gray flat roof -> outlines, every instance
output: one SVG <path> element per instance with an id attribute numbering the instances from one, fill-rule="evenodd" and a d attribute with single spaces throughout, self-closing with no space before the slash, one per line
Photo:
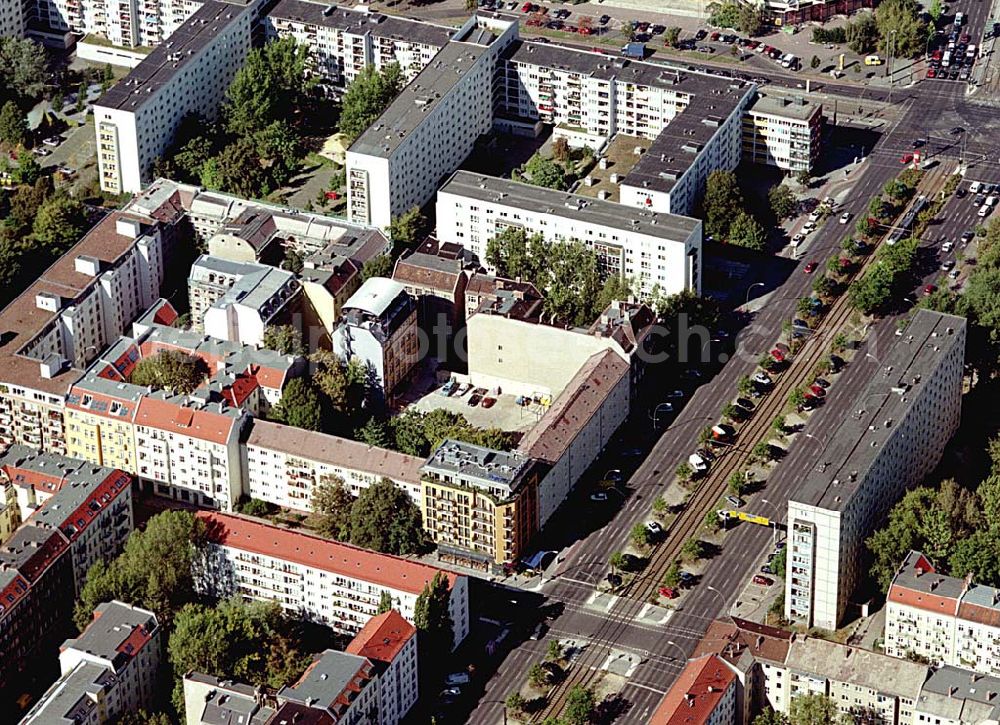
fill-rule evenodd
<path id="1" fill-rule="evenodd" d="M 439 103 L 474 66 L 488 50 L 486 46 L 465 42 L 451 41 L 445 45 L 433 59 L 400 93 L 397 97 L 379 117 L 349 148 L 350 152 L 379 157 L 389 157 L 411 132 L 433 113 Z"/>
<path id="2" fill-rule="evenodd" d="M 111 661 L 119 668 L 135 655 L 146 643 L 158 624 L 154 613 L 117 601 L 101 603 L 94 612 L 95 617 L 80 635 L 63 643 L 63 649 L 72 648 Z M 131 637 L 135 629 L 141 629 L 144 636 L 137 638 Z M 113 662 L 122 654 L 125 658 L 119 662 Z"/>
<path id="3" fill-rule="evenodd" d="M 538 213 L 565 217 L 588 223 L 630 231 L 677 242 L 685 242 L 701 224 L 700 220 L 680 215 L 652 212 L 647 210 L 537 186 L 459 170 L 440 188 L 439 193 L 449 193 L 486 202 L 499 203 Z"/>
<path id="4" fill-rule="evenodd" d="M 22 722 L 26 725 L 35 724 L 61 724 L 72 725 L 76 723 L 86 722 L 97 707 L 97 694 L 106 688 L 116 684 L 114 674 L 105 667 L 86 661 L 81 661 L 71 670 L 57 680 L 34 706 Z"/>
<path id="5" fill-rule="evenodd" d="M 875 460 L 894 431 L 892 426 L 886 428 L 885 421 L 901 421 L 952 347 L 961 338 L 953 333 L 962 330 L 966 324 L 965 318 L 920 309 L 879 364 L 879 368 L 848 410 L 838 429 L 816 460 L 830 462 L 824 471 L 814 467 L 790 500 L 832 511 L 844 510 Z"/>
<path id="6" fill-rule="evenodd" d="M 997 697 L 1000 693 L 1000 678 L 976 673 L 949 665 L 944 665 L 934 671 L 924 684 L 918 699 L 917 709 L 935 715 L 968 723 L 1000 718 L 1000 702 Z"/>
<path id="7" fill-rule="evenodd" d="M 816 638 L 806 637 L 792 640 L 785 663 L 787 669 L 798 672 L 817 675 L 839 682 L 851 683 L 883 693 L 916 700 L 928 675 L 929 667 L 915 662 Z"/>
<path id="8" fill-rule="evenodd" d="M 433 452 L 424 465 L 424 470 L 448 474 L 460 474 L 463 479 L 475 479 L 481 483 L 507 486 L 515 489 L 520 478 L 530 465 L 530 459 L 516 452 L 504 452 L 448 438 Z"/>
<path id="9" fill-rule="evenodd" d="M 928 594 L 932 594 L 936 597 L 958 599 L 966 588 L 964 579 L 950 576 L 937 572 L 918 573 L 916 566 L 918 559 L 923 555 L 916 551 L 910 551 L 893 580 L 892 585 Z"/>
<path id="10" fill-rule="evenodd" d="M 457 29 L 450 27 L 358 9 L 341 7 L 325 2 L 310 2 L 306 0 L 281 0 L 267 14 L 272 18 L 330 28 L 358 35 L 370 33 L 374 36 L 441 47 L 445 45 Z"/>
<path id="11" fill-rule="evenodd" d="M 97 106 L 133 111 L 138 110 L 152 94 L 169 83 L 175 75 L 184 71 L 188 63 L 207 46 L 214 42 L 219 33 L 220 26 L 224 27 L 233 22 L 246 10 L 247 2 L 223 2 L 219 0 L 205 0 L 203 4 L 180 26 L 170 35 L 169 39 L 160 44 L 120 81 L 97 101 Z"/>
<path id="12" fill-rule="evenodd" d="M 822 105 L 808 100 L 801 96 L 795 96 L 790 98 L 786 96 L 760 95 L 748 110 L 752 112 L 758 112 L 803 121 L 809 120 L 817 111 L 821 110 Z"/>
<path id="13" fill-rule="evenodd" d="M 301 704 L 318 705 L 322 708 L 331 708 L 334 702 L 363 671 L 372 667 L 368 658 L 336 650 L 326 650 L 318 656 L 294 686 L 281 688 L 278 696 Z M 360 685 L 365 686 L 370 680 L 370 676 L 362 675 Z M 352 700 L 357 693 L 351 690 L 347 697 Z"/>

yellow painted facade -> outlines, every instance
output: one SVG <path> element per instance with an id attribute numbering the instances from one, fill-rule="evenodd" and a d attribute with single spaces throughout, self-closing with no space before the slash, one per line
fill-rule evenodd
<path id="1" fill-rule="evenodd" d="M 115 420 L 85 411 L 68 408 L 65 412 L 66 441 L 67 455 L 131 473 L 136 473 L 135 434 L 133 422 L 126 420 Z"/>

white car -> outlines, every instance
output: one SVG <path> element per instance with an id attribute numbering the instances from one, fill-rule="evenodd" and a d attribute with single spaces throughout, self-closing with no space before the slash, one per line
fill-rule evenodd
<path id="1" fill-rule="evenodd" d="M 942 251 L 946 253 L 951 251 L 953 247 L 953 242 L 949 241 L 947 241 L 942 244 Z"/>
<path id="2" fill-rule="evenodd" d="M 973 181 L 970 185 L 969 189 L 970 193 L 974 194 L 978 194 L 980 191 L 982 186 L 981 182 Z"/>
<path id="3" fill-rule="evenodd" d="M 655 521 L 650 521 L 646 523 L 647 530 L 652 534 L 657 535 L 661 534 L 663 530 L 661 525 Z"/>
<path id="4" fill-rule="evenodd" d="M 809 233 L 815 230 L 817 226 L 814 222 L 808 221 L 802 226 L 801 231 L 804 233 Z"/>
<path id="5" fill-rule="evenodd" d="M 768 374 L 762 371 L 757 371 L 752 377 L 752 381 L 759 384 L 764 385 L 771 385 L 774 383 Z"/>
<path id="6" fill-rule="evenodd" d="M 952 279 L 957 279 L 960 275 L 960 270 L 956 268 L 956 269 L 951 270 L 951 271 L 948 276 Z"/>
<path id="7" fill-rule="evenodd" d="M 805 239 L 805 234 L 799 233 L 794 235 L 791 239 L 790 245 L 793 247 L 799 246 Z"/>
<path id="8" fill-rule="evenodd" d="M 456 686 L 469 684 L 470 678 L 468 674 L 463 672 L 456 672 L 458 673 L 449 674 L 446 678 L 446 685 L 451 686 Z"/>
<path id="9" fill-rule="evenodd" d="M 44 139 L 42 143 L 47 146 L 53 147 L 57 147 L 61 143 L 63 139 L 58 136 L 55 136 Z"/>
<path id="10" fill-rule="evenodd" d="M 684 391 L 678 389 L 671 392 L 667 394 L 667 398 L 678 399 L 683 398 L 685 394 Z"/>
<path id="11" fill-rule="evenodd" d="M 848 223 L 851 217 L 850 212 L 844 212 L 839 219 L 839 224 L 844 225 Z"/>
<path id="12" fill-rule="evenodd" d="M 814 211 L 808 216 L 808 221 L 814 223 L 819 221 L 821 215 L 818 211 Z"/>
<path id="13" fill-rule="evenodd" d="M 707 461 L 698 454 L 694 453 L 689 456 L 688 462 L 694 471 L 699 472 L 704 472 L 708 470 L 708 466 Z"/>

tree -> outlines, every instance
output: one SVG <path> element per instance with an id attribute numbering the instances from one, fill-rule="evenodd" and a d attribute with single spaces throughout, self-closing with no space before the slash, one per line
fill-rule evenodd
<path id="1" fill-rule="evenodd" d="M 149 387 L 157 390 L 165 389 L 175 394 L 187 395 L 200 386 L 208 372 L 207 366 L 201 358 L 176 350 L 165 350 L 156 354 L 140 359 L 134 368 L 130 378 L 132 384 Z"/>
<path id="2" fill-rule="evenodd" d="M 744 208 L 744 200 L 738 184 L 736 175 L 732 171 L 716 170 L 708 175 L 703 203 L 705 216 L 705 228 L 706 234 L 716 238 L 725 238 L 735 220 Z"/>
<path id="3" fill-rule="evenodd" d="M 785 576 L 787 556 L 787 547 L 783 547 L 777 552 L 770 565 L 774 575 L 780 578 L 784 578 Z"/>
<path id="4" fill-rule="evenodd" d="M 50 100 L 51 107 L 54 111 L 58 112 L 62 111 L 65 104 L 65 98 L 63 92 L 60 90 L 56 90 L 52 97 L 51 102 Z"/>
<path id="5" fill-rule="evenodd" d="M 943 6 L 941 0 L 932 0 L 928 12 L 934 23 L 939 22 L 943 13 Z"/>
<path id="6" fill-rule="evenodd" d="M 740 3 L 738 11 L 738 29 L 743 33 L 751 37 L 758 35 L 762 28 L 766 19 L 766 13 L 763 3 L 759 4 L 751 3 Z"/>
<path id="7" fill-rule="evenodd" d="M 352 544 L 384 553 L 406 555 L 420 552 L 425 547 L 425 537 L 422 527 L 420 510 L 410 497 L 390 479 L 382 478 L 376 483 L 363 490 L 352 507 L 350 518 Z"/>
<path id="8" fill-rule="evenodd" d="M 382 590 L 380 597 L 380 601 L 377 610 L 377 614 L 383 614 L 389 612 L 393 607 L 393 602 L 391 594 L 388 590 Z"/>
<path id="9" fill-rule="evenodd" d="M 41 168 L 33 154 L 24 149 L 17 154 L 17 166 L 11 170 L 11 178 L 14 184 L 23 185 L 33 185 L 41 178 Z"/>
<path id="10" fill-rule="evenodd" d="M 526 181 L 534 185 L 553 189 L 564 190 L 567 186 L 565 178 L 565 173 L 561 166 L 548 157 L 535 153 L 526 163 L 524 169 L 526 173 Z"/>
<path id="11" fill-rule="evenodd" d="M 662 581 L 663 586 L 675 589 L 680 585 L 681 577 L 681 566 L 679 560 L 674 560 L 670 565 L 664 574 Z"/>
<path id="12" fill-rule="evenodd" d="M 729 230 L 728 239 L 730 243 L 758 251 L 763 251 L 766 240 L 766 235 L 761 225 L 748 213 L 744 211 L 740 211 L 733 221 Z"/>
<path id="13" fill-rule="evenodd" d="M 135 712 L 128 712 L 116 721 L 116 725 L 172 725 L 172 721 L 166 713 L 162 712 L 151 713 L 145 710 L 141 709 Z"/>
<path id="14" fill-rule="evenodd" d="M 388 448 L 393 447 L 394 442 L 391 430 L 386 421 L 381 418 L 372 416 L 356 433 L 356 438 L 370 446 L 381 448 Z"/>
<path id="15" fill-rule="evenodd" d="M 374 393 L 369 381 L 367 369 L 357 359 L 347 362 L 330 351 L 318 350 L 309 356 L 312 367 L 312 382 L 324 399 L 333 416 L 332 424 L 338 430 L 346 434 L 355 428 L 365 407 L 370 403 Z"/>
<path id="16" fill-rule="evenodd" d="M 318 484 L 313 490 L 311 498 L 311 509 L 319 518 L 316 528 L 322 534 L 340 541 L 347 541 L 350 537 L 351 512 L 354 503 L 354 499 L 346 487 L 343 477 L 332 475 L 323 475 Z"/>
<path id="17" fill-rule="evenodd" d="M 268 325 L 265 329 L 262 342 L 264 348 L 276 351 L 284 355 L 292 355 L 301 356 L 306 352 L 301 333 L 298 329 L 291 325 Z"/>
<path id="18" fill-rule="evenodd" d="M 768 198 L 771 210 L 776 219 L 780 221 L 789 218 L 793 216 L 798 206 L 798 202 L 790 187 L 784 184 L 780 184 L 771 188 L 768 193 Z"/>
<path id="19" fill-rule="evenodd" d="M 678 44 L 681 28 L 676 26 L 671 26 L 666 28 L 664 35 L 665 44 L 670 47 L 676 48 Z"/>
<path id="20" fill-rule="evenodd" d="M 32 236 L 35 241 L 47 247 L 52 254 L 61 254 L 78 241 L 86 227 L 86 212 L 81 202 L 61 192 L 53 195 L 40 205 L 32 226 Z"/>
<path id="21" fill-rule="evenodd" d="M 548 675 L 545 669 L 537 662 L 532 664 L 528 671 L 528 680 L 531 685 L 537 688 L 544 687 L 547 683 L 548 679 Z"/>
<path id="22" fill-rule="evenodd" d="M 448 577 L 439 570 L 423 588 L 414 605 L 414 624 L 427 646 L 427 651 L 436 653 L 449 652 L 453 649 L 453 624 L 449 610 L 450 598 L 450 587 Z"/>
<path id="23" fill-rule="evenodd" d="M 305 72 L 308 59 L 308 48 L 289 36 L 285 36 L 278 40 L 251 50 L 227 89 L 222 115 L 228 132 L 239 137 L 248 137 L 276 122 L 285 120 L 292 111 L 300 106 L 307 86 Z"/>
<path id="24" fill-rule="evenodd" d="M 627 565 L 627 561 L 623 552 L 615 551 L 609 556 L 609 565 L 613 572 L 618 571 L 624 571 Z"/>
<path id="25" fill-rule="evenodd" d="M 415 246 L 426 233 L 427 225 L 427 220 L 423 215 L 418 207 L 414 207 L 403 214 L 391 220 L 389 231 L 389 235 L 396 250 L 403 248 Z"/>
<path id="26" fill-rule="evenodd" d="M 772 460 L 774 455 L 773 449 L 767 442 L 761 441 L 754 445 L 751 451 L 751 457 L 757 460 L 765 462 Z"/>
<path id="27" fill-rule="evenodd" d="M 402 88 L 404 83 L 401 68 L 397 63 L 391 63 L 380 72 L 373 65 L 366 65 L 347 88 L 343 96 L 339 127 L 341 133 L 345 135 L 348 143 L 352 142 L 364 132 L 390 104 Z"/>
<path id="28" fill-rule="evenodd" d="M 177 615 L 167 648 L 171 665 L 178 678 L 174 691 L 174 705 L 183 713 L 183 693 L 180 676 L 187 672 L 195 670 L 223 679 L 236 679 L 257 686 L 278 688 L 296 680 L 305 670 L 311 658 L 299 650 L 299 643 L 292 623 L 285 615 L 277 602 L 246 602 L 237 596 L 211 607 L 189 603 Z"/>
<path id="29" fill-rule="evenodd" d="M 271 511 L 271 504 L 259 499 L 253 498 L 245 498 L 237 507 L 238 511 L 245 515 L 257 517 L 266 517 Z"/>
<path id="30" fill-rule="evenodd" d="M 558 661 L 562 659 L 564 652 L 563 646 L 558 639 L 553 639 L 548 641 L 548 645 L 546 659 L 550 661 Z"/>
<path id="31" fill-rule="evenodd" d="M 75 111 L 78 113 L 83 111 L 86 107 L 88 92 L 88 86 L 86 82 L 81 82 L 77 90 L 76 95 Z"/>
<path id="32" fill-rule="evenodd" d="M 387 255 L 378 255 L 366 261 L 362 267 L 361 274 L 362 282 L 374 277 L 391 278 L 394 267 L 393 259 Z"/>
<path id="33" fill-rule="evenodd" d="M 47 60 L 44 48 L 41 44 L 31 40 L 12 37 L 0 37 L 0 105 L 11 99 L 22 108 L 28 108 L 33 100 L 37 99 L 43 91 L 47 77 Z"/>
<path id="34" fill-rule="evenodd" d="M 963 577 L 971 573 L 973 581 L 980 585 L 997 586 L 1000 582 L 1000 544 L 998 544 L 996 526 L 988 531 L 983 530 L 977 531 L 957 541 L 948 561 L 952 576 Z"/>
<path id="35" fill-rule="evenodd" d="M 566 138 L 562 136 L 553 139 L 551 150 L 553 158 L 561 163 L 565 163 L 570 160 L 571 149 Z"/>
<path id="36" fill-rule="evenodd" d="M 19 146 L 24 144 L 28 134 L 27 119 L 13 100 L 8 100 L 0 109 L 0 141 L 11 146 Z"/>
<path id="37" fill-rule="evenodd" d="M 840 721 L 840 716 L 836 705 L 832 699 L 824 695 L 814 693 L 795 697 L 791 701 L 789 708 L 789 720 L 791 725 L 830 725 Z"/>
<path id="38" fill-rule="evenodd" d="M 515 713 L 522 713 L 526 704 L 526 700 L 519 692 L 515 691 L 510 693 L 505 700 L 504 704 L 507 709 Z"/>
<path id="39" fill-rule="evenodd" d="M 927 26 L 920 18 L 920 7 L 915 0 L 887 0 L 879 4 L 875 12 L 875 21 L 879 36 L 879 50 L 884 53 L 889 53 L 898 58 L 911 58 L 924 51 L 927 34 Z"/>
<path id="40" fill-rule="evenodd" d="M 322 426 L 322 413 L 320 401 L 315 388 L 309 379 L 304 377 L 295 377 L 287 384 L 278 403 L 273 406 L 270 417 L 276 421 L 294 427 L 318 432 Z"/>
<path id="41" fill-rule="evenodd" d="M 682 560 L 689 562 L 697 561 L 705 556 L 705 547 L 703 541 L 693 537 L 685 541 L 680 552 Z"/>
<path id="42" fill-rule="evenodd" d="M 630 541 L 636 549 L 643 550 L 651 544 L 651 533 L 644 523 L 637 522 L 630 531 Z"/>
<path id="43" fill-rule="evenodd" d="M 136 530 L 130 535 L 120 556 L 108 563 L 100 561 L 91 567 L 76 605 L 74 621 L 81 631 L 91 620 L 94 609 L 101 603 L 117 599 L 151 610 L 156 613 L 164 626 L 168 626 L 175 612 L 193 597 L 192 565 L 204 538 L 204 524 L 187 511 L 169 510 L 151 517 L 144 530 Z"/>
<path id="44" fill-rule="evenodd" d="M 596 703 L 593 691 L 580 685 L 574 685 L 568 692 L 564 709 L 564 716 L 569 725 L 588 725 L 592 720 L 595 713 Z"/>
<path id="45" fill-rule="evenodd" d="M 715 532 L 719 530 L 721 525 L 720 526 L 719 516 L 716 510 L 710 510 L 705 513 L 702 524 L 704 529 L 710 532 Z"/>
<path id="46" fill-rule="evenodd" d="M 668 512 L 670 507 L 663 496 L 659 495 L 654 500 L 652 504 L 652 510 L 657 517 L 663 517 Z"/>
<path id="47" fill-rule="evenodd" d="M 739 471 L 734 471 L 729 478 L 727 482 L 727 490 L 733 495 L 738 497 L 742 496 L 746 487 L 746 481 L 743 473 Z"/>
<path id="48" fill-rule="evenodd" d="M 871 53 L 877 47 L 879 32 L 874 15 L 870 12 L 859 12 L 845 27 L 846 42 L 852 51 L 860 55 Z M 860 64 L 855 66 L 860 72 Z"/>
<path id="49" fill-rule="evenodd" d="M 675 472 L 676 477 L 682 482 L 688 481 L 692 478 L 694 471 L 690 464 L 686 462 L 682 462 L 676 467 Z"/>
<path id="50" fill-rule="evenodd" d="M 781 713 L 768 709 L 757 715 L 753 721 L 752 725 L 790 725 L 787 716 Z"/>
<path id="51" fill-rule="evenodd" d="M 814 55 L 810 62 L 810 67 L 815 70 L 821 65 L 822 61 L 818 56 Z"/>
<path id="52" fill-rule="evenodd" d="M 807 188 L 811 185 L 812 177 L 813 179 L 812 172 L 808 169 L 801 169 L 796 175 L 796 181 L 801 185 Z"/>

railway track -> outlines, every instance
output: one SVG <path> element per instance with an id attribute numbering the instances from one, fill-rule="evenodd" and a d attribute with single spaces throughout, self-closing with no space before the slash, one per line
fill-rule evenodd
<path id="1" fill-rule="evenodd" d="M 544 707 L 532 714 L 531 723 L 560 715 L 572 689 L 577 686 L 588 687 L 604 673 L 603 664 L 615 649 L 616 635 L 627 629 L 657 591 L 663 573 L 678 556 L 686 540 L 700 530 L 705 515 L 725 492 L 728 480 L 733 472 L 747 467 L 751 447 L 762 440 L 769 440 L 773 420 L 784 411 L 790 392 L 812 380 L 817 363 L 828 354 L 829 344 L 849 320 L 853 311 L 846 294 L 842 294 L 834 303 L 815 330 L 757 406 L 752 417 L 737 429 L 740 446 L 732 446 L 716 458 L 710 471 L 682 511 L 667 529 L 661 543 L 654 547 L 646 568 L 619 591 L 621 597 L 614 605 L 614 616 L 606 619 L 595 632 L 587 636 L 589 643 L 572 664 L 569 677 L 556 685 Z M 944 185 L 948 175 L 942 167 L 924 175 L 916 192 L 933 198 Z M 675 662 L 661 654 L 644 653 L 660 667 L 682 667 L 688 651 L 678 644 L 673 644 L 685 657 Z M 876 258 L 873 250 L 849 281 L 863 274 Z M 677 632 L 675 639 L 697 640 L 689 634 Z"/>

